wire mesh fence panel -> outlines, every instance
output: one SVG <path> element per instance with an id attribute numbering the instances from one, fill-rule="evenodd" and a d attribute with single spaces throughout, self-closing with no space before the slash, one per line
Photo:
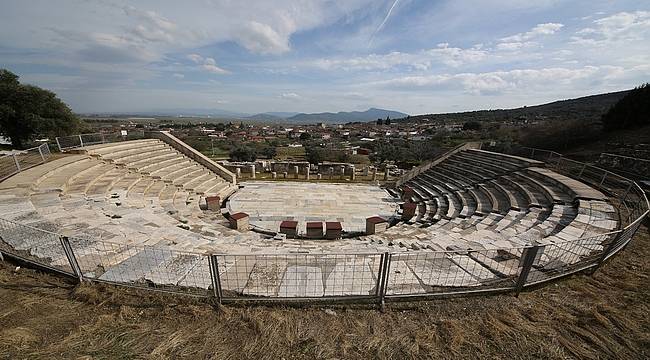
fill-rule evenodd
<path id="1" fill-rule="evenodd" d="M 29 261 L 72 274 L 73 272 L 58 234 L 0 219 L 0 248 L 5 252 L 22 258 Z"/>
<path id="2" fill-rule="evenodd" d="M 637 220 L 630 224 L 624 229 L 622 231 L 619 236 L 613 239 L 610 246 L 607 248 L 608 252 L 603 258 L 604 261 L 617 253 L 629 243 L 636 232 L 640 226 L 644 219 L 641 217 L 637 219 Z"/>
<path id="3" fill-rule="evenodd" d="M 16 158 L 19 164 L 21 171 L 32 167 L 39 164 L 43 164 L 44 160 L 37 148 L 33 149 L 30 149 L 24 152 L 16 155 Z"/>
<path id="4" fill-rule="evenodd" d="M 47 160 L 51 155 L 51 151 L 49 145 L 50 144 L 45 143 L 38 147 L 41 149 L 41 152 Z"/>
<path id="5" fill-rule="evenodd" d="M 138 246 L 119 244 L 80 238 L 70 238 L 69 241 L 75 257 L 84 278 L 92 279 L 131 286 L 174 292 L 208 296 L 212 285 L 207 257 L 203 255 L 177 251 L 167 247 L 145 246 Z"/>
<path id="6" fill-rule="evenodd" d="M 349 296 L 371 297 L 377 294 L 377 284 L 380 268 L 381 254 L 288 254 L 284 255 L 217 255 L 219 279 L 224 298 L 258 297 L 263 298 L 315 298 Z"/>
<path id="7" fill-rule="evenodd" d="M 80 143 L 84 146 L 88 146 L 105 143 L 106 141 L 104 134 L 100 133 L 94 133 L 90 134 L 83 134 L 79 135 L 81 139 L 80 138 Z"/>
<path id="8" fill-rule="evenodd" d="M 58 137 L 56 138 L 60 151 L 70 150 L 75 148 L 107 143 L 133 140 L 146 139 L 146 134 L 144 130 L 123 130 L 118 132 L 96 133 Z"/>
<path id="9" fill-rule="evenodd" d="M 423 251 L 391 254 L 386 289 L 386 296 L 420 295 L 476 291 L 484 289 L 496 290 L 513 288 L 518 261 L 512 261 L 514 257 L 496 250 L 482 250 L 467 252 L 429 252 Z"/>
<path id="10" fill-rule="evenodd" d="M 56 140 L 60 151 L 64 151 L 70 149 L 80 147 L 82 146 L 82 142 L 80 136 L 76 135 L 72 135 L 74 136 L 67 136 L 57 137 Z"/>
<path id="11" fill-rule="evenodd" d="M 19 168 L 13 155 L 6 155 L 4 156 L 0 156 L 0 180 L 4 180 L 6 178 L 19 172 Z"/>
<path id="12" fill-rule="evenodd" d="M 564 274 L 569 274 L 597 264 L 603 255 L 603 252 L 619 232 L 613 232 L 585 238 L 580 238 L 575 240 L 553 243 L 539 247 L 536 257 L 531 270 L 527 278 L 526 285 L 533 284 L 550 280 Z"/>

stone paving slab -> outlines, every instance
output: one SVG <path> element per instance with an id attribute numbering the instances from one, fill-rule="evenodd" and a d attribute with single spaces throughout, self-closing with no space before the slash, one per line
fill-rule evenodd
<path id="1" fill-rule="evenodd" d="M 283 297 L 320 297 L 324 295 L 324 287 L 321 267 L 297 265 L 298 266 L 289 266 L 286 270 L 278 291 L 278 296 Z"/>
<path id="2" fill-rule="evenodd" d="M 344 231 L 365 231 L 365 219 L 372 216 L 395 217 L 398 209 L 397 200 L 384 190 L 376 186 L 345 184 L 323 184 L 292 182 L 245 182 L 242 189 L 230 197 L 227 207 L 231 213 L 243 212 L 249 214 L 251 224 L 272 231 L 277 231 L 282 220 L 295 220 L 299 222 L 299 232 L 303 234 L 306 221 L 340 221 Z"/>

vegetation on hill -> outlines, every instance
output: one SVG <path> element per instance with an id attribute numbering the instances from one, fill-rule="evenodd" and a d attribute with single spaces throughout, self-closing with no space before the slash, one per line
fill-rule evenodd
<path id="1" fill-rule="evenodd" d="M 623 129 L 630 128 L 634 128 L 650 124 L 650 84 L 647 83 L 634 89 L 613 106 L 610 109 L 602 118 L 602 122 L 605 130 Z"/>
<path id="2" fill-rule="evenodd" d="M 22 148 L 39 136 L 50 137 L 68 135 L 76 132 L 81 123 L 72 110 L 52 92 L 32 85 L 21 84 L 17 75 L 5 69 L 0 69 L 0 134 L 11 139 L 13 147 Z"/>
<path id="3" fill-rule="evenodd" d="M 601 116 L 613 105 L 626 95 L 630 91 L 623 91 L 589 96 L 573 99 L 558 101 L 546 104 L 509 109 L 484 110 L 455 113 L 429 114 L 406 117 L 396 121 L 417 122 L 422 122 L 425 118 L 432 122 L 443 122 L 498 121 L 531 120 L 564 121 L 578 120 L 595 121 L 600 121 Z"/>

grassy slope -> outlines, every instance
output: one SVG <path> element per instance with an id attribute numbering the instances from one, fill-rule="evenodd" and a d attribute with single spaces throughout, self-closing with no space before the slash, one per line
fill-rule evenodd
<path id="1" fill-rule="evenodd" d="M 438 300 L 430 302 L 390 304 L 384 314 L 371 308 L 333 307 L 335 315 L 328 314 L 321 308 L 250 307 L 232 306 L 217 307 L 204 302 L 128 290 L 93 284 L 75 287 L 59 278 L 25 269 L 14 272 L 12 265 L 0 262 L 0 359 L 28 358 L 63 359 L 85 356 L 96 358 L 279 358 L 469 358 L 602 358 L 641 359 L 650 357 L 650 283 L 648 279 L 650 251 L 650 235 L 644 226 L 632 244 L 593 275 L 577 275 L 542 288 L 521 294 L 519 298 L 508 295 Z"/>

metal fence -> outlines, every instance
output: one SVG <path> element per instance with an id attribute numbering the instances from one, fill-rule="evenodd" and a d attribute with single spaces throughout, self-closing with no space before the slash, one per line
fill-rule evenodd
<path id="1" fill-rule="evenodd" d="M 649 212 L 647 196 L 634 182 L 604 170 L 564 158 L 555 153 L 536 150 L 529 157 L 543 158 L 558 171 L 592 184 L 609 194 L 621 214 L 622 230 L 567 241 L 521 247 L 475 250 L 385 252 L 379 253 L 309 254 L 302 253 L 282 254 L 214 254 L 180 251 L 171 247 L 119 244 L 90 238 L 68 237 L 11 221 L 0 219 L 0 251 L 6 255 L 75 277 L 82 281 L 87 280 L 193 296 L 214 297 L 220 302 L 241 301 L 338 301 L 365 301 L 382 303 L 386 300 L 421 298 L 477 293 L 520 292 L 524 288 L 553 280 L 580 271 L 596 268 L 627 245 Z"/>
<path id="2" fill-rule="evenodd" d="M 136 140 L 145 138 L 145 130 L 139 130 L 135 131 L 131 130 L 123 130 L 118 132 L 106 132 L 85 134 L 57 137 L 56 140 L 58 148 L 60 152 L 77 148 L 99 144 L 115 142 L 131 140 Z"/>
<path id="3" fill-rule="evenodd" d="M 48 144 L 44 143 L 39 146 L 6 155 L 0 156 L 0 181 L 1 181 L 17 173 L 32 167 L 46 162 L 51 156 L 50 150 Z"/>

